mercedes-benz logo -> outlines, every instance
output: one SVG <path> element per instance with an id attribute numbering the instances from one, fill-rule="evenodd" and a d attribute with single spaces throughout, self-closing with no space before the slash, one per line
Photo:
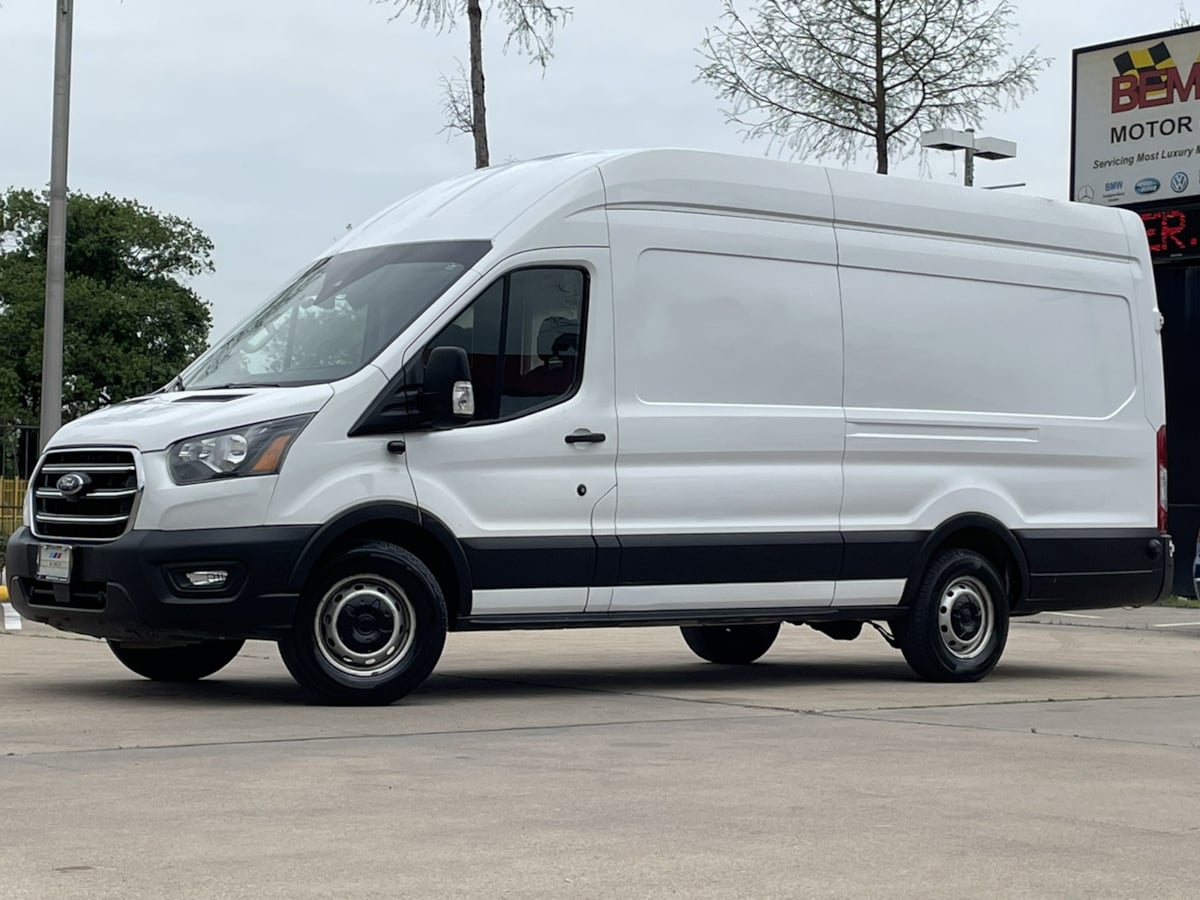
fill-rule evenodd
<path id="1" fill-rule="evenodd" d="M 1094 199 L 1094 190 L 1091 185 L 1086 185 L 1079 189 L 1077 196 L 1078 201 L 1086 203 L 1091 203 Z"/>
<path id="2" fill-rule="evenodd" d="M 77 499 L 90 484 L 90 479 L 86 474 L 73 472 L 62 475 L 56 482 L 56 489 L 67 499 Z"/>

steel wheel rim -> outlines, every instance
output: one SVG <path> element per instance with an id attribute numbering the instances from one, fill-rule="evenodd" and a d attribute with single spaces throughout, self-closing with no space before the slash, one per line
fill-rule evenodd
<path id="1" fill-rule="evenodd" d="M 939 603 L 937 621 L 939 637 L 945 650 L 957 660 L 974 660 L 988 649 L 995 631 L 996 617 L 993 596 L 983 583 L 975 577 L 964 576 L 953 579 L 944 591 Z"/>
<path id="2" fill-rule="evenodd" d="M 318 650 L 325 662 L 340 673 L 357 678 L 373 678 L 393 670 L 406 659 L 413 645 L 415 634 L 415 608 L 403 590 L 392 581 L 375 575 L 360 575 L 341 580 L 327 591 L 317 607 L 314 623 L 314 634 Z"/>

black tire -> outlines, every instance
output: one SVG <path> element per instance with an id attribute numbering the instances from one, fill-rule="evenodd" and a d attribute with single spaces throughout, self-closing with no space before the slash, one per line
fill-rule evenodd
<path id="1" fill-rule="evenodd" d="M 1009 599 L 1002 580 L 994 565 L 979 553 L 963 549 L 943 551 L 933 559 L 922 578 L 907 617 L 894 623 L 894 633 L 907 662 L 916 674 L 927 680 L 943 682 L 968 682 L 981 680 L 996 666 L 1005 648 L 1009 627 Z"/>
<path id="2" fill-rule="evenodd" d="M 279 642 L 280 655 L 293 678 L 320 701 L 342 705 L 387 705 L 405 696 L 424 682 L 440 659 L 447 633 L 447 612 L 442 590 L 429 569 L 414 554 L 387 542 L 370 541 L 350 546 L 320 565 L 311 575 L 303 593 L 291 635 Z"/>
<path id="3" fill-rule="evenodd" d="M 681 631 L 686 644 L 696 655 L 710 662 L 721 664 L 743 665 L 753 663 L 770 649 L 780 631 L 780 623 L 738 625 L 682 626 Z"/>
<path id="4" fill-rule="evenodd" d="M 169 682 L 190 682 L 199 680 L 218 672 L 235 658 L 245 642 L 241 640 L 213 640 L 173 647 L 151 648 L 125 645 L 118 641 L 110 640 L 108 644 L 112 652 L 122 664 L 135 673 L 151 680 Z"/>

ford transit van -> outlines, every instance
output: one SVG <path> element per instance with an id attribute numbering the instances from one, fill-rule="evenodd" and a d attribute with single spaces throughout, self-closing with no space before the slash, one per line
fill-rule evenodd
<path id="1" fill-rule="evenodd" d="M 31 480 L 23 524 L 7 544 L 11 600 L 25 618 L 107 640 L 120 662 L 149 679 L 192 680 L 219 671 L 248 639 L 276 641 L 290 674 L 315 695 L 335 703 L 390 703 L 418 687 L 436 666 L 448 632 L 676 624 L 693 652 L 712 663 L 747 664 L 763 655 L 787 622 L 850 640 L 873 625 L 926 680 L 977 681 L 999 662 L 1013 617 L 1051 610 L 1152 603 L 1170 588 L 1174 548 L 1165 526 L 1166 474 L 1161 329 L 1146 238 L 1138 217 L 1125 211 L 758 159 L 682 150 L 572 154 L 486 169 L 411 195 L 345 236 L 163 389 L 72 421 L 51 438 Z"/>

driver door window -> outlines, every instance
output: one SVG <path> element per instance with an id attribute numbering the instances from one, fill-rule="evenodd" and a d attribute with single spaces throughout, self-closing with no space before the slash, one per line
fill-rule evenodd
<path id="1" fill-rule="evenodd" d="M 587 285 L 586 273 L 576 268 L 533 268 L 514 271 L 493 284 L 429 343 L 420 357 L 422 367 L 432 349 L 443 346 L 459 347 L 467 353 L 476 402 L 475 423 L 505 420 L 559 403 L 576 393 L 582 375 Z"/>

